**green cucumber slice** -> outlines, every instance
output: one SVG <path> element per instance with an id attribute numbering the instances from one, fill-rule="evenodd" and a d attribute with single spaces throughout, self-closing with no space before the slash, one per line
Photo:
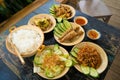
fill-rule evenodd
<path id="1" fill-rule="evenodd" d="M 62 53 L 63 52 L 59 49 L 58 49 L 53 52 L 56 54 L 61 55 Z"/>
<path id="2" fill-rule="evenodd" d="M 57 44 L 55 44 L 54 47 L 54 51 L 59 49 L 59 45 Z"/>
<path id="3" fill-rule="evenodd" d="M 50 78 L 53 78 L 54 76 L 52 72 L 50 70 L 46 69 L 45 71 L 45 75 Z"/>
<path id="4" fill-rule="evenodd" d="M 64 26 L 68 29 L 71 29 L 72 27 L 70 22 L 64 19 L 63 22 Z"/>
<path id="5" fill-rule="evenodd" d="M 62 51 L 60 49 L 58 44 L 55 44 L 53 49 L 55 54 L 61 55 L 62 53 Z"/>
<path id="6" fill-rule="evenodd" d="M 61 26 L 59 23 L 57 27 L 60 29 L 58 30 L 61 30 L 62 32 L 66 32 L 65 31 Z"/>
<path id="7" fill-rule="evenodd" d="M 90 76 L 94 77 L 95 78 L 99 77 L 99 75 L 96 69 L 92 67 L 90 67 Z"/>
<path id="8" fill-rule="evenodd" d="M 68 58 L 69 56 L 70 55 L 65 53 L 62 55 L 64 58 Z"/>
<path id="9" fill-rule="evenodd" d="M 78 51 L 80 50 L 76 47 L 72 50 L 76 53 L 80 52 Z"/>
<path id="10" fill-rule="evenodd" d="M 55 31 L 54 30 L 54 34 L 59 38 L 61 38 L 61 35 Z"/>
<path id="11" fill-rule="evenodd" d="M 52 11 L 48 11 L 51 13 L 49 14 L 54 14 L 56 13 Z"/>
<path id="12" fill-rule="evenodd" d="M 33 63 L 34 62 L 37 66 L 38 64 L 38 66 L 42 64 L 43 60 L 40 56 L 35 56 Z"/>
<path id="13" fill-rule="evenodd" d="M 72 65 L 72 60 L 69 59 L 65 61 L 66 68 L 67 67 L 71 67 Z"/>
<path id="14" fill-rule="evenodd" d="M 62 22 L 62 18 L 57 18 L 57 22 L 60 23 L 58 22 Z"/>
<path id="15" fill-rule="evenodd" d="M 70 57 L 73 62 L 73 65 L 78 63 L 76 59 L 74 57 Z"/>
<path id="16" fill-rule="evenodd" d="M 56 27 L 55 26 L 54 30 L 61 35 L 64 34 Z"/>
<path id="17" fill-rule="evenodd" d="M 90 67 L 82 65 L 80 65 L 81 69 L 83 73 L 83 74 L 88 75 L 90 72 Z"/>
<path id="18" fill-rule="evenodd" d="M 76 58 L 77 56 L 76 52 L 72 51 L 70 52 L 72 56 Z"/>
<path id="19" fill-rule="evenodd" d="M 59 23 L 61 27 L 65 32 L 67 29 L 64 25 L 63 23 Z"/>
<path id="20" fill-rule="evenodd" d="M 52 67 L 52 69 L 54 73 L 54 75 L 59 75 L 61 73 L 62 69 L 60 66 L 56 65 L 57 66 Z"/>
<path id="21" fill-rule="evenodd" d="M 54 10 L 55 9 L 51 8 L 49 10 L 54 12 Z"/>

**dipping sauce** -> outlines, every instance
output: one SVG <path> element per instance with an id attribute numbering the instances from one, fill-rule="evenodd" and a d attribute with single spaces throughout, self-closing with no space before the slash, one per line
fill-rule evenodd
<path id="1" fill-rule="evenodd" d="M 100 34 L 97 30 L 93 29 L 92 29 L 87 32 L 87 36 L 91 39 L 95 40 L 100 38 Z"/>
<path id="2" fill-rule="evenodd" d="M 76 23 L 82 26 L 86 25 L 88 22 L 88 21 L 85 17 L 79 16 L 75 18 L 74 21 Z"/>

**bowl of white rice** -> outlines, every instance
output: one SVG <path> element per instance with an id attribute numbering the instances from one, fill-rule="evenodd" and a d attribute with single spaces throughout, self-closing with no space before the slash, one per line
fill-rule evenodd
<path id="1" fill-rule="evenodd" d="M 17 28 L 16 28 L 11 32 L 10 33 L 7 38 L 6 41 L 6 48 L 7 48 L 9 52 L 14 53 L 12 54 L 16 55 L 14 49 L 11 44 L 15 44 L 14 45 L 22 56 L 23 57 L 29 57 L 34 55 L 38 49 L 39 48 L 40 48 L 43 43 L 44 39 L 44 35 L 41 29 L 37 27 L 35 27 L 31 25 L 23 25 L 19 27 Z"/>

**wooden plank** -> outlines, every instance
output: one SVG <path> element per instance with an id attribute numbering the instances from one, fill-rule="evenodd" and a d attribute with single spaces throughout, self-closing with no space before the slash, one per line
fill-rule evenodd
<path id="1" fill-rule="evenodd" d="M 119 29 L 120 29 L 120 0 L 103 0 L 108 7 L 112 13 L 113 14 L 108 24 L 109 24 Z"/>
<path id="2" fill-rule="evenodd" d="M 120 76 L 119 78 L 120 74 L 120 61 L 119 63 L 120 59 L 120 47 L 117 52 L 117 54 L 114 61 L 113 62 L 111 67 L 110 68 L 110 69 L 107 74 L 105 78 L 105 80 L 120 80 Z"/>
<path id="3" fill-rule="evenodd" d="M 27 6 L 23 9 L 18 12 L 10 18 L 2 23 L 1 25 L 0 23 L 0 33 L 4 31 L 16 23 L 30 13 L 34 10 L 42 5 L 48 1 L 49 0 L 35 0 L 34 2 Z"/>

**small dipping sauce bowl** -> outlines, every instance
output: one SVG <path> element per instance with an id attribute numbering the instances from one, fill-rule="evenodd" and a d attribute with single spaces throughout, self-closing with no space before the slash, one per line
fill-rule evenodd
<path id="1" fill-rule="evenodd" d="M 91 29 L 87 31 L 87 37 L 93 40 L 96 40 L 100 38 L 101 36 L 100 32 L 94 29 Z"/>
<path id="2" fill-rule="evenodd" d="M 87 24 L 88 22 L 87 18 L 86 18 L 82 16 L 77 16 L 74 18 L 74 22 L 80 25 L 81 26 L 83 26 Z"/>

